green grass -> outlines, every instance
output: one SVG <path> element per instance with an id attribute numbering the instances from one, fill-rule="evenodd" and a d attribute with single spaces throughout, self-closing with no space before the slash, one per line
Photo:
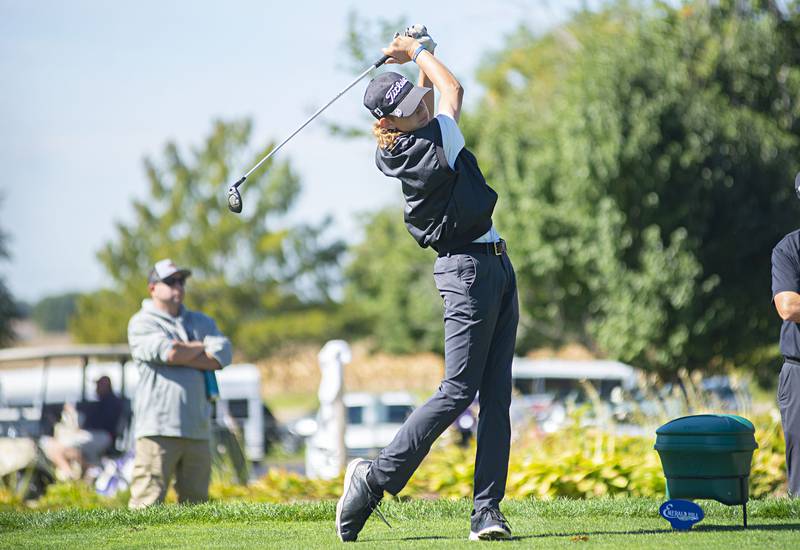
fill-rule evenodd
<path id="1" fill-rule="evenodd" d="M 126 548 L 149 547 L 170 548 L 329 548 L 339 544 L 333 529 L 334 501 L 282 505 L 246 503 L 213 503 L 197 506 L 161 506 L 138 512 L 119 509 L 67 510 L 52 512 L 0 511 L 0 548 Z M 512 501 L 503 504 L 516 538 L 507 545 L 515 547 L 573 548 L 577 547 L 606 548 L 789 548 L 800 546 L 800 500 L 768 499 L 751 502 L 748 507 L 749 529 L 741 530 L 741 508 L 703 501 L 706 518 L 689 533 L 673 532 L 657 512 L 660 501 L 653 499 L 598 499 L 594 500 Z M 387 501 L 381 508 L 394 528 L 387 527 L 375 517 L 371 518 L 360 537 L 357 548 L 462 548 L 468 535 L 470 502 L 436 500 Z"/>

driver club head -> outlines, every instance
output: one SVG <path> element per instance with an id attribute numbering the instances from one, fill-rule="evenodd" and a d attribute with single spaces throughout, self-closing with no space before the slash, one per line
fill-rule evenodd
<path id="1" fill-rule="evenodd" d="M 798 198 L 800 199 L 800 172 L 798 172 L 795 178 L 794 187 L 795 185 L 795 191 Z"/>
<path id="2" fill-rule="evenodd" d="M 237 187 L 233 186 L 228 189 L 228 206 L 230 211 L 237 214 L 242 212 L 242 206 L 243 208 L 242 199 Z"/>

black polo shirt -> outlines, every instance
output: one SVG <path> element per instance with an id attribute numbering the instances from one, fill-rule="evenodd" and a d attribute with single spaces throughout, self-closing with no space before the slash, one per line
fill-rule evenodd
<path id="1" fill-rule="evenodd" d="M 375 158 L 377 166 L 385 175 L 400 179 L 406 205 L 404 217 L 408 231 L 423 248 L 430 246 L 440 253 L 472 242 L 492 229 L 492 215 L 498 196 L 486 182 L 475 157 L 466 147 L 461 149 L 455 161 L 455 168 L 450 168 L 445 151 L 439 120 L 434 118 L 424 127 L 398 136 L 393 146 L 388 149 L 377 148 Z"/>
<path id="2" fill-rule="evenodd" d="M 112 440 L 116 439 L 118 426 L 122 412 L 123 406 L 122 400 L 114 394 L 106 396 L 95 402 L 91 402 L 87 403 L 84 411 L 85 417 L 83 428 L 87 430 L 95 430 L 108 432 Z"/>
<path id="3" fill-rule="evenodd" d="M 774 248 L 772 252 L 772 293 L 773 299 L 779 292 L 788 291 L 800 293 L 800 229 L 785 236 Z M 800 360 L 800 324 L 789 321 L 784 321 L 781 328 L 780 339 L 780 351 L 783 356 Z"/>

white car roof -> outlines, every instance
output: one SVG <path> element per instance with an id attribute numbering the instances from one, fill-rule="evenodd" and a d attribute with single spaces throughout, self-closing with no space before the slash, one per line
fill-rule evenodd
<path id="1" fill-rule="evenodd" d="M 415 402 L 413 397 L 409 392 L 401 391 L 393 392 L 349 392 L 344 395 L 344 402 L 347 407 L 363 406 L 367 406 L 377 401 L 385 405 L 407 405 L 414 406 Z"/>
<path id="2" fill-rule="evenodd" d="M 605 380 L 625 380 L 635 378 L 637 369 L 618 361 L 602 360 L 575 360 L 553 359 L 532 359 L 515 357 L 512 366 L 512 377 L 516 379 L 546 378 Z"/>

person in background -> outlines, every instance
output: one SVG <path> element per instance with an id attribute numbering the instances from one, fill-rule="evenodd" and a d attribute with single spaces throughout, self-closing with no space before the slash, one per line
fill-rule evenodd
<path id="1" fill-rule="evenodd" d="M 109 376 L 102 376 L 96 380 L 96 393 L 98 400 L 82 403 L 78 408 L 66 403 L 61 418 L 72 419 L 73 425 L 78 423 L 78 417 L 82 417 L 81 427 L 74 430 L 63 424 L 56 428 L 57 432 L 54 437 L 43 440 L 42 444 L 45 455 L 55 464 L 57 477 L 63 480 L 79 479 L 91 465 L 97 464 L 104 453 L 111 449 L 116 439 L 118 427 L 123 409 L 123 401 L 114 394 Z"/>
<path id="2" fill-rule="evenodd" d="M 780 350 L 784 360 L 779 376 L 777 399 L 780 411 L 785 440 L 788 489 L 789 495 L 795 498 L 800 498 L 800 323 L 800 265 L 800 230 L 796 230 L 785 236 L 772 250 L 772 290 L 773 302 L 779 315 L 783 321 L 780 333 Z"/>
<path id="3" fill-rule="evenodd" d="M 210 399 L 214 398 L 206 374 L 230 365 L 232 355 L 231 343 L 218 329 L 213 319 L 202 313 L 187 309 L 183 304 L 187 279 L 191 273 L 188 269 L 178 268 L 169 258 L 156 262 L 148 276 L 149 299 L 145 299 L 140 310 L 131 318 L 128 328 L 128 339 L 132 358 L 141 375 L 133 402 L 133 421 L 136 444 L 129 508 L 136 509 L 163 502 L 173 476 L 179 502 L 195 503 L 207 501 L 211 469 L 210 436 Z"/>

